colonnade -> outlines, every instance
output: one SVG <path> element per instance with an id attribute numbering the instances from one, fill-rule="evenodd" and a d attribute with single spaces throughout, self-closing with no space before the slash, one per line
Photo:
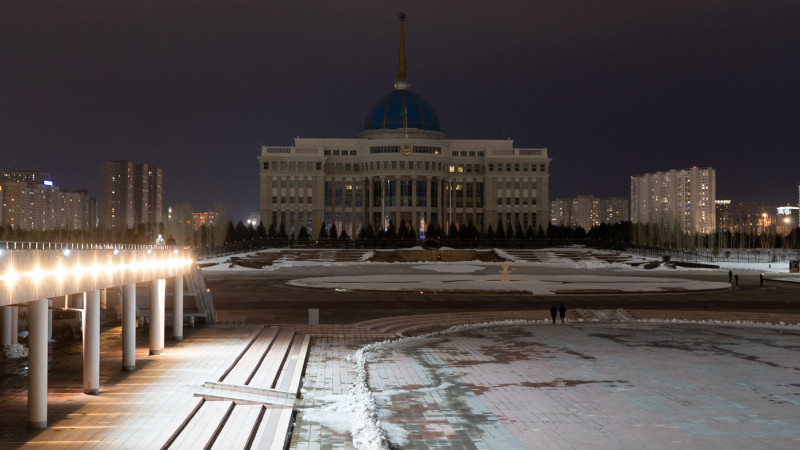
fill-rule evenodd
<path id="1" fill-rule="evenodd" d="M 330 188 L 333 196 L 330 206 L 324 207 L 323 213 L 330 213 L 331 221 L 342 229 L 349 230 L 352 225 L 352 233 L 357 232 L 359 224 L 363 226 L 370 224 L 377 230 L 382 229 L 385 225 L 382 221 L 390 215 L 397 227 L 404 213 L 411 219 L 407 223 L 418 231 L 420 227 L 420 220 L 423 216 L 427 225 L 433 221 L 449 227 L 448 215 L 444 213 L 448 207 L 448 199 L 444 197 L 450 178 L 446 177 L 413 175 L 407 176 L 394 175 L 388 176 L 381 175 L 362 178 L 356 177 L 331 177 L 325 181 L 331 184 Z M 359 207 L 354 197 L 349 203 L 345 200 L 346 189 L 341 189 L 337 197 L 336 183 L 355 185 L 362 193 L 362 202 Z M 401 189 L 403 182 L 410 182 L 410 193 L 408 203 L 403 205 Z M 418 205 L 417 181 L 425 182 L 423 205 Z M 387 201 L 387 185 L 390 180 L 395 185 L 391 201 Z M 341 215 L 341 225 L 336 220 L 337 213 Z M 376 192 L 375 183 L 380 183 L 380 190 Z M 379 223 L 374 222 L 377 215 L 381 218 Z M 350 221 L 345 220 L 346 214 L 350 214 Z"/>
<path id="2" fill-rule="evenodd" d="M 38 429 L 47 428 L 48 344 L 52 331 L 52 312 L 49 299 L 44 298 L 27 302 L 28 318 L 28 428 Z M 101 289 L 85 292 L 85 300 L 83 308 L 83 390 L 86 395 L 100 395 L 100 339 Z M 136 368 L 136 283 L 122 285 L 122 370 L 131 371 Z M 165 296 L 166 278 L 151 280 L 150 300 L 149 355 L 160 355 L 164 350 L 165 316 Z M 0 307 L 2 315 L 0 322 L 0 345 L 5 346 L 17 343 L 18 329 L 18 305 Z M 173 276 L 173 339 L 179 341 L 183 339 L 183 275 Z"/>

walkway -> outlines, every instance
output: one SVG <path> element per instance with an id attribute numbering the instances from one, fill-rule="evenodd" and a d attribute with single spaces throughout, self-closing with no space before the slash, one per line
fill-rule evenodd
<path id="1" fill-rule="evenodd" d="M 252 358 L 270 363 L 273 374 L 280 373 L 275 383 L 279 389 L 286 389 L 282 399 L 276 397 L 276 402 L 286 403 L 291 416 L 291 406 L 299 388 L 300 372 L 305 356 L 300 356 L 300 351 L 307 348 L 309 338 L 292 332 L 280 334 L 287 345 L 282 350 L 293 350 L 281 356 L 277 364 L 271 364 L 276 356 L 243 355 L 252 339 L 261 333 L 263 327 L 187 329 L 185 341 L 170 344 L 160 356 L 149 356 L 146 328 L 138 330 L 137 369 L 132 372 L 121 372 L 120 327 L 102 332 L 100 396 L 83 395 L 82 386 L 81 344 L 79 340 L 68 343 L 51 343 L 51 351 L 48 428 L 40 431 L 26 430 L 27 396 L 25 378 L 13 375 L 24 372 L 24 360 L 2 362 L 7 373 L 3 380 L 14 381 L 14 386 L 6 385 L 0 417 L 0 448 L 125 448 L 146 449 L 159 448 L 173 437 L 177 438 L 172 448 L 195 448 L 192 444 L 184 444 L 178 431 L 184 422 L 194 426 L 207 427 L 216 420 L 210 430 L 215 430 L 219 421 L 213 414 L 202 416 L 205 420 L 187 421 L 199 403 L 230 406 L 230 400 L 249 395 L 232 384 L 203 386 L 208 381 L 216 382 L 231 368 Z M 283 431 L 277 432 L 282 445 L 289 421 L 283 420 Z M 230 394 L 196 396 L 201 393 L 216 392 L 231 388 Z M 258 437 L 271 440 L 277 429 L 272 429 L 269 436 Z M 228 442 L 223 432 L 220 442 Z M 274 389 L 268 395 L 276 396 L 278 391 Z M 263 423 L 270 422 L 268 414 Z M 290 392 L 294 383 L 294 393 Z"/>

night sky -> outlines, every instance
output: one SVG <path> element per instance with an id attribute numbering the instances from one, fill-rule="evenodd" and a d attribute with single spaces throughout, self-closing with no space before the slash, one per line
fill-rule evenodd
<path id="1" fill-rule="evenodd" d="M 514 139 L 517 147 L 548 147 L 551 160 L 550 198 L 584 195 L 629 197 L 630 175 L 696 166 L 711 166 L 717 170 L 717 197 L 776 205 L 798 202 L 800 155 L 800 2 L 794 1 L 457 1 L 109 1 L 0 1 L 0 170 L 25 169 L 47 171 L 62 189 L 88 189 L 98 197 L 100 162 L 123 158 L 164 168 L 164 206 L 189 202 L 197 212 L 225 205 L 230 216 L 243 219 L 258 208 L 259 145 L 291 145 L 294 137 L 355 137 L 372 105 L 391 90 L 397 71 L 400 11 L 405 12 L 407 65 L 412 88 L 434 106 L 444 132 L 451 138 Z"/>

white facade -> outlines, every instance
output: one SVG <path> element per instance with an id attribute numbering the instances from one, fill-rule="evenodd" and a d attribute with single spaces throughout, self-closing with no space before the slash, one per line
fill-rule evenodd
<path id="1" fill-rule="evenodd" d="M 711 168 L 698 168 L 694 167 L 689 169 L 673 170 L 631 177 L 631 219 L 632 223 L 657 224 L 674 226 L 684 231 L 705 234 L 714 233 L 716 229 L 715 202 L 716 198 L 715 183 L 715 170 Z"/>
<path id="2" fill-rule="evenodd" d="M 258 160 L 260 165 L 260 216 L 265 227 L 274 226 L 296 236 L 300 227 L 307 227 L 314 236 L 323 223 L 354 237 L 362 228 L 377 232 L 392 223 L 397 227 L 405 223 L 421 236 L 432 223 L 444 229 L 472 224 L 482 232 L 500 225 L 524 230 L 546 226 L 549 219 L 548 185 L 549 181 L 549 160 L 546 148 L 515 148 L 512 140 L 469 140 L 449 139 L 441 129 L 434 110 L 424 99 L 410 90 L 411 84 L 406 77 L 405 48 L 401 15 L 400 56 L 394 90 L 380 100 L 367 116 L 362 132 L 355 138 L 343 139 L 296 138 L 292 147 L 263 146 Z"/>
<path id="3" fill-rule="evenodd" d="M 523 228 L 546 226 L 548 219 L 548 158 L 546 149 L 519 149 L 509 140 L 466 140 L 432 139 L 409 130 L 408 137 L 388 135 L 353 139 L 296 139 L 293 147 L 263 147 L 259 160 L 261 167 L 261 219 L 266 227 L 283 225 L 288 234 L 296 233 L 300 226 L 310 227 L 314 233 L 323 221 L 353 236 L 363 227 L 371 226 L 375 231 L 386 227 L 391 219 L 397 225 L 403 221 L 421 234 L 433 222 L 446 229 L 452 224 L 459 226 L 471 223 L 484 232 L 490 224 L 494 229 L 498 221 Z"/>

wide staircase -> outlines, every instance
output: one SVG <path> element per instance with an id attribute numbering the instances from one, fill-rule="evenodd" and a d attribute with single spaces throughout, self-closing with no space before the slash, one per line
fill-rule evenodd
<path id="1" fill-rule="evenodd" d="M 168 436 L 164 436 L 162 449 L 283 449 L 290 435 L 294 403 L 299 396 L 301 379 L 307 358 L 310 336 L 274 327 L 260 327 L 251 334 L 247 347 L 235 358 L 232 365 L 216 380 L 206 382 L 195 394 L 196 400 L 189 409 L 176 417 L 175 422 L 166 429 L 175 431 Z"/>

